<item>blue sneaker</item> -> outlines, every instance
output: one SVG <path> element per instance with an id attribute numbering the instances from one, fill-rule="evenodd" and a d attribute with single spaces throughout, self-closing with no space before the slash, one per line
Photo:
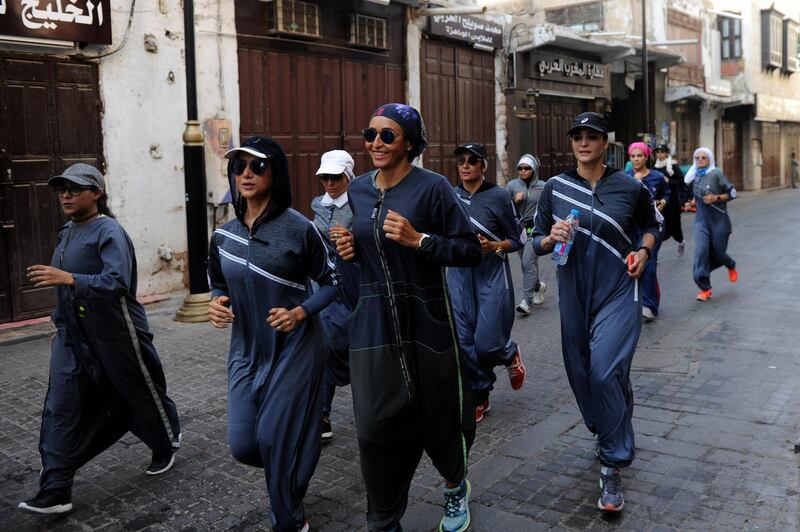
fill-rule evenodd
<path id="1" fill-rule="evenodd" d="M 469 528 L 470 522 L 470 516 L 468 504 L 471 491 L 471 486 L 468 480 L 464 479 L 459 487 L 453 488 L 444 488 L 445 502 L 445 514 L 439 525 L 439 532 L 464 532 Z"/>
<path id="2" fill-rule="evenodd" d="M 597 503 L 598 509 L 608 512 L 618 512 L 622 510 L 624 506 L 624 491 L 619 469 L 614 469 L 607 474 L 601 471 L 600 485 L 601 489 L 601 495 Z"/>

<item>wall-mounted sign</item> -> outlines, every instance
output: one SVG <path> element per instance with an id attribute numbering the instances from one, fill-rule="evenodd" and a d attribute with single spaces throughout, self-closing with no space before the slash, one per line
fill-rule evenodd
<path id="1" fill-rule="evenodd" d="M 437 35 L 471 43 L 487 46 L 497 49 L 502 48 L 502 26 L 493 22 L 466 15 L 438 15 L 429 17 L 429 23 L 428 32 L 433 35 Z"/>
<path id="2" fill-rule="evenodd" d="M 538 53 L 531 53 L 529 77 L 535 79 L 544 79 L 557 82 L 601 86 L 605 85 L 606 68 L 603 64 L 572 57 Z"/>
<path id="3" fill-rule="evenodd" d="M 111 15 L 110 0 L 0 0 L 0 35 L 102 44 L 111 44 Z"/>

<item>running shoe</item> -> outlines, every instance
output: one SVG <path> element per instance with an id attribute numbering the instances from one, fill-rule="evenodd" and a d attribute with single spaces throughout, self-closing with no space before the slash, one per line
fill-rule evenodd
<path id="1" fill-rule="evenodd" d="M 728 273 L 729 281 L 732 283 L 736 283 L 738 280 L 738 273 L 736 269 L 734 268 L 730 268 L 728 269 Z"/>
<path id="2" fill-rule="evenodd" d="M 439 532 L 462 532 L 467 530 L 470 524 L 469 499 L 471 492 L 471 486 L 468 480 L 464 479 L 459 487 L 453 488 L 444 488 L 445 502 L 445 514 L 439 525 Z"/>
<path id="3" fill-rule="evenodd" d="M 304 525 L 300 532 L 309 532 L 310 530 L 310 526 L 308 521 L 305 521 Z"/>
<path id="4" fill-rule="evenodd" d="M 333 435 L 332 426 L 329 418 L 324 416 L 322 420 L 321 439 L 324 441 L 328 441 L 332 439 Z"/>
<path id="5" fill-rule="evenodd" d="M 655 315 L 651 309 L 649 307 L 643 306 L 642 313 L 643 319 L 645 323 L 650 323 L 654 321 L 655 319 Z"/>
<path id="6" fill-rule="evenodd" d="M 615 468 L 611 474 L 604 474 L 601 472 L 600 482 L 601 494 L 597 505 L 599 509 L 608 512 L 618 512 L 622 510 L 624 506 L 624 491 L 620 471 Z"/>
<path id="7" fill-rule="evenodd" d="M 476 423 L 480 422 L 485 417 L 483 416 L 491 411 L 491 406 L 488 399 L 480 403 L 476 408 L 475 413 L 475 417 Z"/>
<path id="8" fill-rule="evenodd" d="M 712 290 L 710 289 L 708 290 L 702 290 L 697 294 L 696 299 L 696 300 L 701 301 L 706 301 L 712 298 Z"/>
<path id="9" fill-rule="evenodd" d="M 154 475 L 158 475 L 166 472 L 173 467 L 175 459 L 175 452 L 171 452 L 168 456 L 158 457 L 154 453 L 150 464 L 145 471 L 145 474 L 153 476 Z"/>
<path id="10" fill-rule="evenodd" d="M 515 355 L 511 363 L 507 368 L 507 370 L 512 389 L 519 390 L 524 384 L 526 372 L 524 364 L 521 358 L 521 352 L 519 346 Z"/>
<path id="11" fill-rule="evenodd" d="M 71 494 L 70 490 L 40 490 L 34 498 L 19 503 L 17 508 L 30 512 L 42 514 L 60 514 L 68 512 L 72 510 L 73 506 L 71 502 Z"/>
<path id="12" fill-rule="evenodd" d="M 544 302 L 544 294 L 546 290 L 547 286 L 545 282 L 540 282 L 539 289 L 534 291 L 533 304 L 536 305 L 542 305 Z"/>
<path id="13" fill-rule="evenodd" d="M 516 311 L 524 316 L 526 316 L 530 315 L 530 307 L 526 299 L 524 299 L 520 301 L 516 308 Z"/>
<path id="14" fill-rule="evenodd" d="M 677 253 L 678 257 L 683 257 L 685 252 L 685 242 L 680 242 L 678 245 L 677 249 Z"/>

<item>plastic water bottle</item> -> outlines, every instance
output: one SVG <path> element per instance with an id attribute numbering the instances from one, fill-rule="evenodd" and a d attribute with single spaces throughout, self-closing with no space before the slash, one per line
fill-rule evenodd
<path id="1" fill-rule="evenodd" d="M 572 209 L 565 221 L 569 224 L 571 228 L 568 242 L 557 242 L 552 253 L 552 259 L 555 264 L 562 266 L 566 264 L 568 259 L 569 253 L 574 240 L 575 234 L 579 225 L 579 220 L 580 212 L 576 209 Z"/>

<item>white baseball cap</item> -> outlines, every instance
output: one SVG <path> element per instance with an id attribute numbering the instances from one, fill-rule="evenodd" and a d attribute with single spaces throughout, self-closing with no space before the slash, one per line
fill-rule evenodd
<path id="1" fill-rule="evenodd" d="M 321 164 L 315 175 L 327 174 L 334 175 L 345 174 L 350 181 L 354 178 L 353 167 L 354 169 L 354 161 L 348 152 L 341 150 L 332 150 L 323 154 L 321 158 Z"/>

